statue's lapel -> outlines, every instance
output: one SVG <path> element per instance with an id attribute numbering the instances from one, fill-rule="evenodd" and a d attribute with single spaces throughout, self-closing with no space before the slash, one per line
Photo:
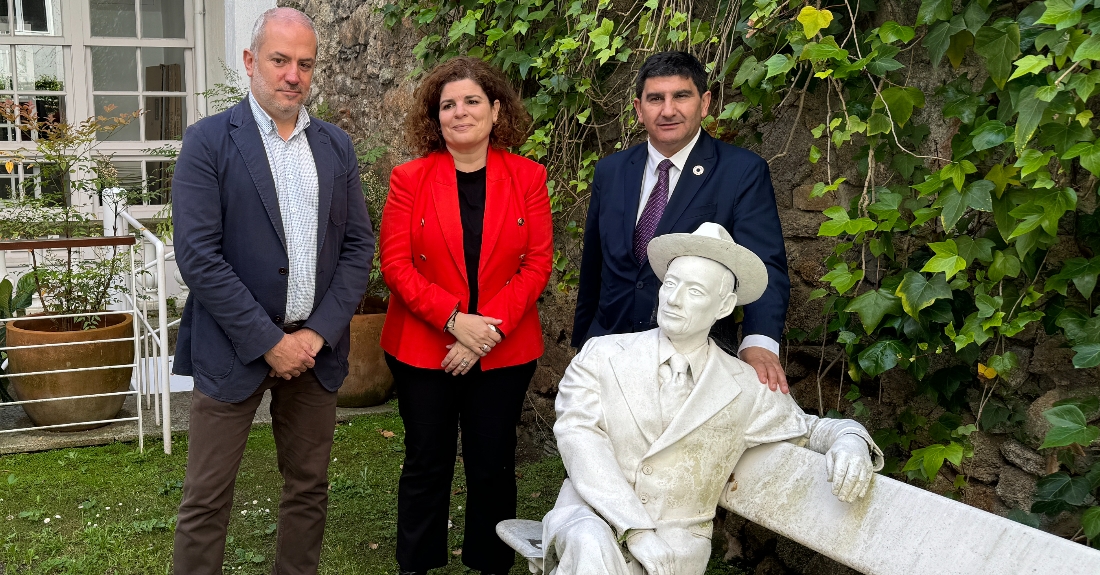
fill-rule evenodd
<path id="1" fill-rule="evenodd" d="M 707 361 L 700 375 L 696 380 L 694 388 L 682 407 L 668 427 L 651 445 L 646 455 L 648 457 L 674 444 L 704 423 L 728 405 L 742 390 L 737 382 L 738 376 L 743 372 L 743 368 L 710 340 Z M 659 404 L 655 409 L 660 413 Z"/>
<path id="2" fill-rule="evenodd" d="M 661 434 L 661 419 L 657 378 L 658 330 L 650 330 L 634 340 L 632 345 L 621 350 L 609 359 L 618 384 L 633 417 L 649 445 Z"/>

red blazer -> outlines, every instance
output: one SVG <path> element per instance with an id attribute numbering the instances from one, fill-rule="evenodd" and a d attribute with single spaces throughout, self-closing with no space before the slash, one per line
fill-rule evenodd
<path id="1" fill-rule="evenodd" d="M 380 266 L 384 278 L 392 293 L 381 339 L 383 349 L 404 363 L 423 368 L 440 369 L 449 344 L 456 339 L 443 329 L 455 307 L 466 313 L 469 300 L 455 167 L 451 154 L 443 150 L 398 166 L 391 172 L 390 189 L 380 228 Z M 483 241 L 478 272 L 479 314 L 503 320 L 499 327 L 507 337 L 480 361 L 484 369 L 517 365 L 537 359 L 543 352 L 543 340 L 536 302 L 548 281 L 552 264 L 552 226 L 545 168 L 532 160 L 490 147 L 487 160 Z"/>

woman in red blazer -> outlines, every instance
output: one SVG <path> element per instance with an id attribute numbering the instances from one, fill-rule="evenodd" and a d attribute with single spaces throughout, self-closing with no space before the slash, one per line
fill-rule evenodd
<path id="1" fill-rule="evenodd" d="M 484 573 L 508 573 L 515 553 L 495 536 L 495 524 L 516 514 L 515 455 L 517 425 L 525 394 L 544 346 L 536 301 L 548 282 L 552 261 L 552 228 L 545 167 L 503 149 L 524 143 L 531 121 L 520 99 L 502 73 L 477 58 L 452 58 L 431 71 L 417 90 L 406 123 L 408 144 L 422 157 L 394 168 L 380 233 L 381 271 L 392 293 L 381 341 L 394 376 L 405 429 L 406 455 L 399 486 L 397 559 L 402 573 L 421 573 L 446 564 L 449 503 L 459 427 L 467 482 L 463 563 Z"/>

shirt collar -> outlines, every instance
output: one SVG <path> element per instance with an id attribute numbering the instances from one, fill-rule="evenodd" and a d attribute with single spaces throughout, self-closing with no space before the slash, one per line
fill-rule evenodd
<path id="1" fill-rule="evenodd" d="M 697 382 L 699 376 L 702 372 L 709 357 L 710 339 L 705 344 L 690 352 L 684 355 L 687 357 L 692 378 L 692 381 Z M 658 345 L 659 365 L 667 362 L 677 351 L 668 337 L 661 331 L 659 331 L 659 341 Z"/>
<path id="2" fill-rule="evenodd" d="M 277 126 L 274 120 L 270 116 L 259 104 L 252 93 L 249 92 L 248 97 L 251 109 L 255 120 L 259 127 L 261 133 L 269 133 L 273 131 L 277 133 Z M 295 128 L 291 135 L 287 140 L 291 139 L 306 129 L 310 124 L 310 118 L 305 106 L 300 106 L 296 123 Z"/>
<path id="3" fill-rule="evenodd" d="M 667 159 L 671 160 L 677 170 L 682 171 L 690 154 L 700 137 L 702 129 L 700 128 L 690 142 L 672 156 Z M 654 172 L 662 160 L 667 158 L 653 146 L 651 142 L 647 142 L 648 154 L 647 168 Z"/>

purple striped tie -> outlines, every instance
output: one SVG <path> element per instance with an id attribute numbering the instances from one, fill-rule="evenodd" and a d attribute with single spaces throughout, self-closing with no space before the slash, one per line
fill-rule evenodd
<path id="1" fill-rule="evenodd" d="M 669 171 L 673 164 L 670 159 L 665 159 L 658 165 L 658 179 L 650 195 L 634 231 L 633 244 L 634 253 L 639 262 L 643 264 L 648 260 L 647 251 L 647 245 L 654 235 L 657 226 L 661 218 L 667 203 L 669 188 Z"/>

